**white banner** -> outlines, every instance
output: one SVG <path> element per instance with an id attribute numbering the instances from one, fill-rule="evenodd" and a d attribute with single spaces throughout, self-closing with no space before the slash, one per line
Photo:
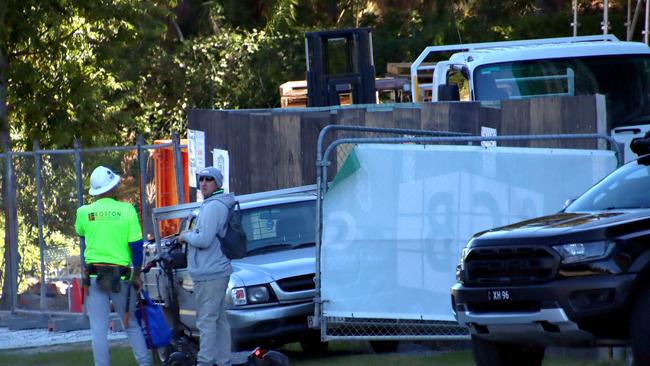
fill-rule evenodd
<path id="1" fill-rule="evenodd" d="M 481 136 L 486 137 L 488 137 L 497 136 L 497 130 L 494 128 L 489 127 L 481 126 Z M 487 140 L 485 141 L 481 141 L 481 146 L 486 148 L 489 147 L 496 147 L 497 145 L 496 141 L 494 140 Z"/>
<path id="2" fill-rule="evenodd" d="M 453 321 L 449 288 L 455 283 L 455 271 L 462 249 L 473 234 L 480 231 L 559 211 L 566 199 L 577 196 L 616 168 L 616 159 L 612 151 L 521 148 L 465 146 L 382 145 L 368 144 L 355 147 L 336 177 L 323 202 L 323 226 L 320 262 L 321 273 L 322 315 L 328 317 L 341 317 L 438 320 Z"/>
<path id="3" fill-rule="evenodd" d="M 213 155 L 213 166 L 217 168 L 222 172 L 223 178 L 223 188 L 226 194 L 230 191 L 229 188 L 229 154 L 227 150 L 213 149 L 212 153 Z"/>
<path id="4" fill-rule="evenodd" d="M 205 134 L 203 131 L 188 129 L 188 172 L 189 186 L 195 188 L 197 187 L 196 176 L 197 171 L 205 167 Z"/>

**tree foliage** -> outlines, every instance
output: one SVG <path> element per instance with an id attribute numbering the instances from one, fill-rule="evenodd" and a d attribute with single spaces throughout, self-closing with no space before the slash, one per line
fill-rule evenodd
<path id="1" fill-rule="evenodd" d="M 4 138 L 10 136 L 14 150 L 29 150 L 33 139 L 39 139 L 42 147 L 51 148 L 71 147 L 74 138 L 80 139 L 85 146 L 122 144 L 143 127 L 135 125 L 135 116 L 141 112 L 135 102 L 135 86 L 150 54 L 163 37 L 172 2 L 150 1 L 137 1 L 5 0 L 0 3 L 0 121 Z M 18 244 L 18 258 L 11 258 L 5 249 L 3 278 L 9 260 L 18 261 L 19 278 L 41 274 L 34 191 L 20 188 L 34 186 L 33 159 L 13 159 L 14 169 L 17 173 L 15 185 L 20 190 L 17 198 Z M 73 169 L 44 161 L 41 173 L 68 189 L 53 189 L 46 198 L 44 236 L 48 249 L 63 248 L 71 250 L 70 246 L 76 244 L 69 218 L 74 216 L 77 201 L 71 201 L 67 193 L 74 185 Z M 3 295 L 7 293 L 7 281 L 3 282 Z M 5 241 L 4 249 L 16 244 Z M 11 207 L 4 205 L 6 212 L 11 216 Z M 3 179 L 3 187 L 8 179 Z"/>
<path id="2" fill-rule="evenodd" d="M 140 126 L 132 125 L 139 110 L 135 105 L 133 88 L 150 55 L 166 29 L 164 20 L 168 12 L 162 4 L 154 1 L 126 0 L 119 1 L 25 0 L 4 0 L 3 4 L 4 22 L 0 26 L 0 49 L 7 65 L 7 108 L 12 137 L 19 147 L 31 146 L 31 139 L 39 139 L 44 147 L 70 147 L 74 137 L 88 144 L 111 144 L 123 142 L 129 130 L 137 130 Z"/>
<path id="3" fill-rule="evenodd" d="M 165 136 L 174 131 L 183 131 L 185 122 L 185 110 L 190 107 L 199 108 L 236 109 L 250 107 L 270 108 L 277 105 L 278 96 L 277 87 L 286 80 L 287 75 L 298 75 L 304 65 L 304 55 L 295 51 L 302 48 L 303 37 L 299 36 L 273 33 L 263 30 L 255 30 L 223 33 L 202 38 L 194 42 L 185 42 L 172 53 L 161 52 L 150 60 L 152 69 L 165 69 L 165 73 L 150 72 L 145 76 L 140 95 L 143 100 L 155 100 L 139 118 L 139 124 L 156 126 L 155 134 Z M 278 62 L 267 62 L 273 60 Z"/>
<path id="4" fill-rule="evenodd" d="M 6 104 L 0 87 L 0 121 L 2 117 L 2 105 L 6 105 L 13 139 L 19 148 L 29 148 L 32 139 L 39 139 L 45 148 L 70 147 L 74 138 L 79 138 L 85 146 L 131 143 L 136 132 L 145 133 L 148 138 L 158 138 L 184 130 L 186 108 L 252 108 L 278 106 L 277 86 L 287 80 L 305 78 L 303 36 L 305 31 L 363 26 L 374 27 L 376 70 L 382 75 L 387 62 L 410 62 L 426 45 L 570 35 L 571 0 L 460 0 L 453 2 L 442 0 L 161 0 L 6 0 L 0 3 L 0 76 L 6 77 Z M 600 33 L 600 2 L 580 2 L 581 34 Z M 612 0 L 611 19 L 614 33 L 623 36 L 623 18 L 626 2 Z"/>

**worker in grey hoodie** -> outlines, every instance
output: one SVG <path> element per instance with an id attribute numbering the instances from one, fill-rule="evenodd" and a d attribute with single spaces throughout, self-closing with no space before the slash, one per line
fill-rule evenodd
<path id="1" fill-rule="evenodd" d="M 230 328 L 227 318 L 225 306 L 225 297 L 230 275 L 232 271 L 230 260 L 223 254 L 219 237 L 225 234 L 228 212 L 228 208 L 234 205 L 235 199 L 232 193 L 224 194 L 222 173 L 216 167 L 208 167 L 199 171 L 197 175 L 200 190 L 204 198 L 199 212 L 195 229 L 183 232 L 179 239 L 189 244 L 187 257 L 189 273 L 193 281 L 197 312 L 197 319 L 196 323 L 200 334 L 200 347 L 197 366 L 212 366 L 216 363 L 220 366 L 231 366 L 231 341 Z"/>

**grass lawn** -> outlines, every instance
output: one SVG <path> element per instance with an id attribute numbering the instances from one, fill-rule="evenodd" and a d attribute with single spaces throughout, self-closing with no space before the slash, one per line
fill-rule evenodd
<path id="1" fill-rule="evenodd" d="M 335 342 L 330 345 L 330 351 L 322 356 L 309 355 L 301 352 L 298 344 L 291 344 L 279 350 L 284 353 L 290 358 L 292 366 L 379 366 L 383 365 L 400 366 L 429 366 L 433 365 L 456 366 L 474 366 L 470 350 L 452 351 L 430 351 L 401 354 L 391 354 L 383 355 L 373 354 L 365 342 Z M 67 366 L 72 365 L 93 365 L 92 354 L 88 344 L 80 344 L 59 349 L 50 349 L 22 351 L 0 351 L 0 365 L 24 366 L 33 365 Z M 624 366 L 625 362 L 619 361 L 612 363 L 603 361 L 566 360 L 552 358 L 545 360 L 543 366 Z M 129 347 L 122 345 L 111 347 L 111 365 L 127 366 L 136 365 Z"/>

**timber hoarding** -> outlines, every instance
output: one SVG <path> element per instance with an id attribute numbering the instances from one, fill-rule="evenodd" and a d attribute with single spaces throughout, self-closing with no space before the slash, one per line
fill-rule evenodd
<path id="1" fill-rule="evenodd" d="M 212 156 L 213 149 L 227 150 L 230 158 L 230 190 L 240 194 L 285 188 L 315 183 L 316 171 L 315 167 L 317 138 L 320 130 L 328 124 L 432 130 L 467 133 L 480 136 L 482 126 L 496 129 L 498 135 L 567 134 L 578 133 L 607 133 L 605 99 L 602 95 L 591 96 L 553 97 L 504 101 L 489 105 L 478 102 L 453 102 L 358 105 L 312 108 L 236 110 L 212 110 L 196 109 L 188 111 L 188 129 L 203 132 L 205 140 L 205 162 L 207 166 L 213 165 Z M 560 141 L 539 141 L 502 143 L 501 145 L 517 146 L 568 148 L 597 148 L 598 143 L 591 140 L 564 140 Z M 345 137 L 363 137 L 357 133 L 339 131 L 329 135 L 328 140 Z M 337 168 L 337 162 L 332 162 L 329 176 L 334 178 Z M 192 201 L 195 197 L 195 190 L 191 189 Z"/>

